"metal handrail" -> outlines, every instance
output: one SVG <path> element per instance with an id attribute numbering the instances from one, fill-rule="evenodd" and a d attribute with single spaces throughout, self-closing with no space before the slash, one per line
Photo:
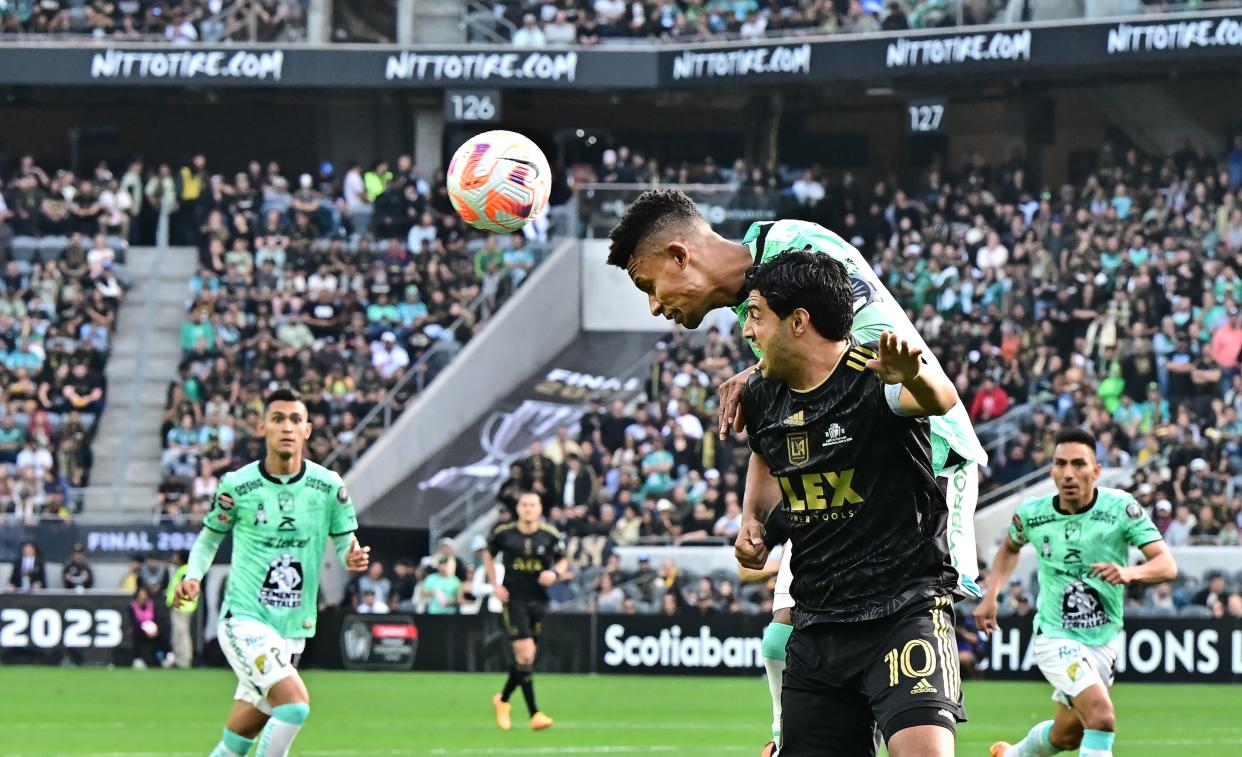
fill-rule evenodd
<path id="1" fill-rule="evenodd" d="M 502 16 L 498 16 L 489 8 L 477 0 L 466 0 L 462 7 L 460 26 L 466 33 L 467 43 L 471 42 L 470 36 L 472 32 L 476 33 L 487 42 L 495 44 L 508 44 L 517 27 Z M 475 23 L 472 19 L 477 16 L 488 16 L 494 25 L 490 27 Z M 507 30 L 507 36 L 496 31 L 495 26 Z"/>
<path id="2" fill-rule="evenodd" d="M 428 521 L 429 541 L 432 551 L 442 537 L 457 523 L 462 521 L 469 522 L 485 508 L 478 508 L 477 503 L 483 499 L 495 501 L 495 494 L 489 486 L 480 484 L 467 490 L 431 516 Z"/>
<path id="3" fill-rule="evenodd" d="M 1038 482 L 1047 478 L 1052 466 L 1049 464 L 1035 470 L 1009 483 L 981 495 L 977 508 L 982 509 Z"/>
<path id="4" fill-rule="evenodd" d="M 390 427 L 392 420 L 392 405 L 398 393 L 405 389 L 407 385 L 417 377 L 421 377 L 424 369 L 432 356 L 447 348 L 444 341 L 437 339 L 433 345 L 416 361 L 410 365 L 402 376 L 386 393 L 382 401 L 374 406 L 358 423 L 354 429 L 354 440 L 348 443 L 336 445 L 330 454 L 322 461 L 322 465 L 330 468 L 348 450 L 356 446 L 362 433 L 382 413 L 384 417 L 384 428 Z M 473 314 L 486 298 L 481 292 L 466 308 Z M 466 315 L 461 315 L 446 330 L 452 333 L 466 322 Z"/>

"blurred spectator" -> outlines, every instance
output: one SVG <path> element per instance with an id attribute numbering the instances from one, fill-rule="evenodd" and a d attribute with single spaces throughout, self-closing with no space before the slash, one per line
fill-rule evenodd
<path id="1" fill-rule="evenodd" d="M 166 638 L 167 628 L 149 589 L 145 586 L 139 586 L 129 605 L 134 653 L 133 668 L 143 668 L 159 666 L 166 658 L 168 647 Z"/>
<path id="2" fill-rule="evenodd" d="M 389 607 L 385 601 L 379 598 L 374 589 L 368 588 L 363 591 L 358 605 L 356 611 L 362 614 L 387 614 L 389 611 Z"/>
<path id="3" fill-rule="evenodd" d="M 62 568 L 62 586 L 66 589 L 75 589 L 79 591 L 87 590 L 94 587 L 94 573 L 87 561 L 84 547 L 80 543 L 74 545 L 70 558 L 64 564 Z"/>
<path id="4" fill-rule="evenodd" d="M 356 594 L 359 599 L 370 593 L 375 601 L 375 598 L 385 603 L 392 594 L 392 581 L 384 575 L 384 564 L 377 560 L 373 560 L 368 567 L 368 571 L 357 579 Z"/>
<path id="5" fill-rule="evenodd" d="M 47 587 L 47 580 L 45 566 L 36 544 L 30 541 L 22 542 L 19 555 L 13 562 L 8 584 L 7 592 L 28 593 L 42 590 Z"/>
<path id="6" fill-rule="evenodd" d="M 145 560 L 138 569 L 138 578 L 140 587 L 145 587 L 153 594 L 162 595 L 167 587 L 169 579 L 168 567 L 155 552 L 146 554 Z"/>
<path id="7" fill-rule="evenodd" d="M 454 574 L 451 558 L 440 554 L 435 560 L 435 571 L 424 579 L 419 590 L 420 599 L 425 605 L 427 614 L 456 614 L 464 593 L 463 581 Z"/>
<path id="8" fill-rule="evenodd" d="M 389 606 L 393 611 L 402 612 L 413 612 L 415 591 L 418 583 L 418 577 L 414 563 L 407 558 L 401 558 L 395 563 L 394 568 L 395 581 L 393 581 L 388 601 Z"/>

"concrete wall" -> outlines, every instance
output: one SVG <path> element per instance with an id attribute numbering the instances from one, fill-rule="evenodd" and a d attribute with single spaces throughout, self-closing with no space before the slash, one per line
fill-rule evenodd
<path id="1" fill-rule="evenodd" d="M 625 272 L 607 264 L 608 240 L 585 240 L 581 242 L 582 254 L 581 294 L 582 298 L 582 328 L 586 331 L 622 331 L 666 333 L 680 327 L 665 319 L 650 314 L 646 295 L 635 287 Z M 736 324 L 736 319 L 728 310 L 721 310 L 709 316 L 698 329 L 703 330 L 720 321 Z"/>
<path id="2" fill-rule="evenodd" d="M 413 406 L 372 446 L 348 474 L 348 485 L 360 513 L 403 481 L 411 472 L 454 437 L 472 425 L 511 390 L 510 376 L 519 379 L 527 376 L 567 346 L 577 335 L 581 318 L 579 290 L 581 273 L 579 242 L 564 242 L 530 277 L 504 307 L 502 316 L 490 322 L 436 379 Z"/>

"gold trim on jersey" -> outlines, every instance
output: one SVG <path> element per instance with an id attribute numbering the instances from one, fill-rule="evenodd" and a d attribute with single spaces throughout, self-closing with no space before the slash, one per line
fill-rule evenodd
<path id="1" fill-rule="evenodd" d="M 960 695 L 960 675 L 959 662 L 956 650 L 955 635 L 952 624 L 949 620 L 948 608 L 952 606 L 949 597 L 935 597 L 931 609 L 932 623 L 942 672 L 943 688 L 946 698 L 956 701 Z"/>
<path id="2" fill-rule="evenodd" d="M 850 347 L 848 344 L 845 351 L 843 351 L 824 378 L 811 387 L 804 389 L 799 389 L 789 386 L 789 390 L 796 394 L 805 394 L 813 392 L 821 387 L 832 377 L 839 366 L 849 353 Z"/>
<path id="3" fill-rule="evenodd" d="M 867 362 L 872 359 L 878 359 L 878 354 L 874 351 L 860 345 L 854 345 L 846 356 L 846 364 L 851 368 L 858 371 L 866 370 Z"/>

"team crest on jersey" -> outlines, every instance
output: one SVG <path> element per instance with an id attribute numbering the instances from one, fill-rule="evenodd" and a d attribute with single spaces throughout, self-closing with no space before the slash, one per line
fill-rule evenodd
<path id="1" fill-rule="evenodd" d="M 829 425 L 825 433 L 825 446 L 832 446 L 845 443 L 852 441 L 852 437 L 847 436 L 843 427 L 838 423 L 834 422 Z"/>
<path id="2" fill-rule="evenodd" d="M 1140 519 L 1143 514 L 1142 508 L 1135 502 L 1130 502 L 1126 507 L 1126 513 L 1131 519 L 1136 520 Z"/>
<path id="3" fill-rule="evenodd" d="M 1080 534 L 1080 525 L 1075 522 L 1068 522 L 1065 527 L 1065 539 L 1068 541 L 1078 541 Z"/>
<path id="4" fill-rule="evenodd" d="M 284 491 L 278 492 L 277 500 L 278 508 L 281 513 L 286 513 L 291 512 L 294 508 L 294 498 L 291 492 Z"/>
<path id="5" fill-rule="evenodd" d="M 787 435 L 787 451 L 790 465 L 799 465 L 804 464 L 809 461 L 810 456 L 809 449 L 809 440 L 807 432 L 798 432 Z"/>

